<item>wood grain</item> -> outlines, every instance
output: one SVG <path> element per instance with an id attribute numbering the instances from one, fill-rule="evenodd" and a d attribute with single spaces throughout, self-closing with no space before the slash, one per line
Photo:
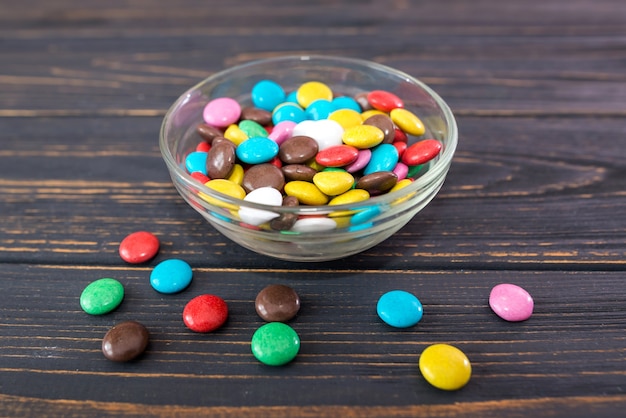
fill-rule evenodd
<path id="1" fill-rule="evenodd" d="M 626 3 L 620 0 L 499 2 L 494 0 L 293 2 L 224 0 L 128 1 L 0 1 L 0 287 L 0 415 L 14 417 L 100 416 L 345 417 L 483 416 L 620 417 L 626 405 L 625 308 L 626 212 Z M 396 235 L 372 249 L 346 259 L 324 263 L 293 263 L 262 257 L 236 245 L 216 232 L 176 193 L 158 150 L 160 121 L 172 102 L 189 87 L 227 66 L 284 54 L 326 54 L 368 59 L 403 70 L 429 84 L 451 105 L 460 127 L 459 146 L 446 182 L 436 199 Z M 295 361 L 282 369 L 262 366 L 250 355 L 249 340 L 262 321 L 254 312 L 255 293 L 269 283 L 290 283 L 302 297 L 302 311 L 291 323 L 301 336 L 303 348 Z M 439 341 L 463 348 L 473 364 L 472 380 L 463 390 L 447 393 L 426 384 L 416 365 L 422 349 Z M 112 364 L 100 354 L 101 338 L 112 325 L 127 318 L 142 321 L 152 334 L 146 355 L 129 364 Z M 199 293 L 217 293 L 228 301 L 231 316 L 225 328 L 208 335 L 193 334 L 181 322 L 183 304 Z M 425 316 L 418 326 L 402 331 L 388 328 L 376 317 L 375 304 L 381 294 L 394 288 L 414 292 L 424 304 Z M 505 281 L 522 285 L 535 297 L 535 314 L 525 323 L 507 323 L 495 316 L 486 303 L 490 288 Z M 127 289 L 123 304 L 110 315 L 91 317 L 81 311 L 77 300 L 86 284 L 101 277 L 116 277 Z M 192 286 L 178 295 L 159 295 L 149 287 L 148 276 L 153 265 L 171 256 L 186 259 L 195 270 Z M 146 265 L 130 266 L 119 259 L 118 246 L 127 233 L 148 228 L 162 239 L 160 255 Z"/>

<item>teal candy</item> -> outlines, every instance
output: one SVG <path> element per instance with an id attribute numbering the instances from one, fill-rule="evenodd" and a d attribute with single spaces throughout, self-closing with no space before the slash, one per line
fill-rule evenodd
<path id="1" fill-rule="evenodd" d="M 243 132 L 245 132 L 248 137 L 267 137 L 268 133 L 266 129 L 261 125 L 259 123 L 252 120 L 242 120 L 238 126 Z"/>
<path id="2" fill-rule="evenodd" d="M 258 164 L 270 161 L 279 153 L 279 145 L 271 139 L 264 137 L 253 137 L 244 141 L 237 147 L 236 152 L 237 157 L 243 162 L 249 164 Z"/>
<path id="3" fill-rule="evenodd" d="M 272 115 L 272 120 L 274 125 L 284 121 L 292 121 L 298 123 L 308 119 L 306 112 L 298 105 L 294 103 L 286 103 L 274 111 Z"/>
<path id="4" fill-rule="evenodd" d="M 379 317 L 386 323 L 391 326 L 398 328 L 405 328 L 410 327 L 416 324 L 421 320 L 423 313 L 422 304 L 416 296 L 408 292 L 401 290 L 393 290 L 382 295 L 377 304 L 377 312 Z"/>
<path id="5" fill-rule="evenodd" d="M 379 206 L 373 206 L 368 208 L 367 208 L 356 213 L 351 217 L 350 222 L 351 225 L 357 225 L 362 224 L 381 214 L 383 212 Z"/>
<path id="6" fill-rule="evenodd" d="M 364 175 L 366 175 L 382 171 L 393 171 L 399 160 L 398 150 L 391 144 L 381 144 L 372 149 L 372 152 L 370 160 L 364 170 Z"/>
<path id="7" fill-rule="evenodd" d="M 81 308 L 87 313 L 91 315 L 101 315 L 112 311 L 120 305 L 124 297 L 124 286 L 118 281 L 111 278 L 102 278 L 87 285 L 81 294 L 80 299 Z"/>
<path id="8" fill-rule="evenodd" d="M 361 107 L 356 100 L 351 97 L 347 96 L 341 96 L 333 99 L 332 103 L 335 109 L 351 109 L 356 111 L 360 113 L 363 111 Z"/>
<path id="9" fill-rule="evenodd" d="M 271 111 L 280 103 L 284 102 L 286 95 L 282 87 L 277 83 L 271 80 L 262 80 L 253 86 L 251 93 L 251 98 L 255 107 L 272 112 Z"/>
<path id="10" fill-rule="evenodd" d="M 161 293 L 170 294 L 177 293 L 185 289 L 191 282 L 193 273 L 189 264 L 182 260 L 178 259 L 169 259 L 161 262 L 154 268 L 150 276 L 150 283 L 155 290 Z"/>
<path id="11" fill-rule="evenodd" d="M 327 119 L 330 114 L 336 109 L 330 101 L 323 99 L 318 99 L 311 103 L 306 109 L 306 113 L 309 119 L 314 120 L 318 120 Z"/>
<path id="12" fill-rule="evenodd" d="M 207 171 L 206 164 L 208 153 L 200 151 L 195 151 L 197 152 L 192 152 L 188 154 L 185 160 L 185 167 L 189 173 L 197 172 L 201 172 L 202 174 L 207 175 Z"/>

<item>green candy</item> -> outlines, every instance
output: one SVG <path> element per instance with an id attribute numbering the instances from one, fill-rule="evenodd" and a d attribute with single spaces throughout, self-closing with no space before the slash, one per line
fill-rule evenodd
<path id="1" fill-rule="evenodd" d="M 300 339 L 296 331 L 288 325 L 280 322 L 271 322 L 262 326 L 255 331 L 251 341 L 251 347 L 253 355 L 262 363 L 272 366 L 279 366 L 288 363 L 294 359 L 299 351 L 300 343 Z"/>
<path id="2" fill-rule="evenodd" d="M 91 315 L 100 315 L 108 313 L 118 307 L 124 298 L 124 286 L 118 281 L 111 278 L 102 278 L 91 283 L 85 287 L 80 297 L 80 304 L 82 309 L 87 313 Z"/>
<path id="3" fill-rule="evenodd" d="M 256 137 L 267 137 L 268 135 L 267 130 L 263 126 L 256 122 L 251 120 L 242 120 L 238 125 L 241 130 L 246 133 L 249 138 Z"/>

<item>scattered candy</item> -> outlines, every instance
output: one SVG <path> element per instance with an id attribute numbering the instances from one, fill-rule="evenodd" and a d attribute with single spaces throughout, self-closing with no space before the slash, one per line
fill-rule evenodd
<path id="1" fill-rule="evenodd" d="M 423 313 L 422 305 L 418 298 L 411 293 L 401 290 L 393 290 L 382 295 L 379 299 L 377 305 L 377 312 L 379 317 L 386 323 L 391 326 L 398 328 L 405 328 L 413 326 L 421 320 Z"/>
<path id="2" fill-rule="evenodd" d="M 424 378 L 434 387 L 444 390 L 452 391 L 457 390 L 465 386 L 471 378 L 471 365 L 467 357 L 462 351 L 455 347 L 447 344 L 434 344 L 426 348 L 422 353 L 419 359 L 419 368 Z"/>
<path id="3" fill-rule="evenodd" d="M 160 245 L 159 239 L 156 236 L 149 232 L 143 231 L 137 231 L 125 237 L 120 244 L 119 249 L 119 253 L 121 258 L 128 263 L 137 264 L 145 262 L 155 257 L 158 252 Z"/>
<path id="4" fill-rule="evenodd" d="M 85 287 L 80 297 L 80 306 L 85 312 L 91 315 L 102 315 L 112 311 L 120 305 L 124 297 L 124 286 L 118 281 L 111 278 L 103 278 L 90 283 Z"/>
<path id="5" fill-rule="evenodd" d="M 285 322 L 296 316 L 300 308 L 300 298 L 293 288 L 285 285 L 275 284 L 266 287 L 259 292 L 255 300 L 255 309 L 258 315 L 267 322 Z"/>
<path id="6" fill-rule="evenodd" d="M 188 263 L 179 259 L 167 259 L 155 266 L 150 275 L 150 282 L 152 287 L 160 293 L 169 294 L 177 293 L 185 289 L 191 283 L 192 277 L 192 270 Z"/>
<path id="7" fill-rule="evenodd" d="M 197 296 L 189 301 L 185 306 L 183 312 L 183 323 L 191 330 L 200 333 L 207 333 L 218 329 L 225 323 L 228 317 L 228 308 L 226 302 L 218 296 L 207 294 Z"/>
<path id="8" fill-rule="evenodd" d="M 126 362 L 135 359 L 144 352 L 147 347 L 149 340 L 149 333 L 145 326 L 138 322 L 134 321 L 125 321 L 114 326 L 106 333 L 102 341 L 102 352 L 107 359 L 117 362 Z"/>
<path id="9" fill-rule="evenodd" d="M 526 290 L 514 284 L 499 284 L 491 290 L 489 298 L 489 304 L 492 310 L 501 318 L 507 321 L 515 322 L 527 320 L 532 315 L 534 307 L 534 303 L 532 298 Z"/>
<path id="10" fill-rule="evenodd" d="M 262 326 L 256 330 L 252 337 L 251 344 L 251 350 L 255 358 L 262 363 L 272 366 L 280 366 L 288 363 L 294 359 L 299 352 L 300 344 L 300 339 L 295 330 L 288 325 L 281 322 L 271 322 Z"/>

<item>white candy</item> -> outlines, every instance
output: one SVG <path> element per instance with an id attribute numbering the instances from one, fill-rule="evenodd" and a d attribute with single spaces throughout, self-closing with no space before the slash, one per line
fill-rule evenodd
<path id="1" fill-rule="evenodd" d="M 308 120 L 298 123 L 293 129 L 292 136 L 302 135 L 312 137 L 318 144 L 318 148 L 320 151 L 329 147 L 343 144 L 342 137 L 344 130 L 342 126 L 336 121 L 329 119 L 325 119 L 323 120 Z"/>
<path id="2" fill-rule="evenodd" d="M 332 230 L 336 228 L 337 224 L 334 220 L 330 218 L 318 217 L 312 217 L 310 218 L 304 218 L 297 220 L 291 229 L 292 231 L 301 232 L 319 232 Z"/>
<path id="3" fill-rule="evenodd" d="M 252 191 L 245 196 L 244 201 L 274 206 L 281 206 L 283 198 L 281 192 L 271 187 L 262 187 Z M 277 213 L 259 209 L 243 207 L 238 212 L 239 216 L 243 222 L 252 225 L 257 226 L 267 222 L 279 216 Z"/>

